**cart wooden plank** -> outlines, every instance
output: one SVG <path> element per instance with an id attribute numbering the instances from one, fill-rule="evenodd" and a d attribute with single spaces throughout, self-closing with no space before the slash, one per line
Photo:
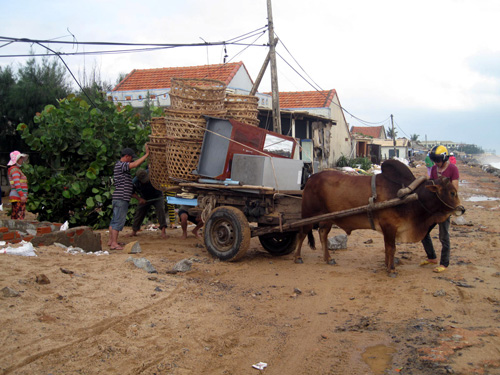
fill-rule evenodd
<path id="1" fill-rule="evenodd" d="M 402 199 L 398 198 L 376 203 L 372 205 L 367 205 L 351 209 L 329 213 L 308 218 L 298 220 L 290 223 L 286 223 L 279 226 L 253 228 L 251 235 L 253 237 L 275 232 L 286 232 L 295 230 L 305 225 L 318 223 L 322 221 L 331 220 L 354 215 L 372 210 L 374 211 L 399 205 L 408 203 L 418 199 L 418 195 L 414 193 Z"/>

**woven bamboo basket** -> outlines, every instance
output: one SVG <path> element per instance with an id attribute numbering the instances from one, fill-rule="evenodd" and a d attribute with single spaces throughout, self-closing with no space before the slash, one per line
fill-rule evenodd
<path id="1" fill-rule="evenodd" d="M 252 110 L 257 110 L 259 98 L 255 96 L 243 95 L 227 94 L 225 100 L 225 105 L 228 110 L 233 109 L 243 110 L 247 109 Z"/>
<path id="2" fill-rule="evenodd" d="M 166 133 L 167 137 L 171 138 L 190 140 L 202 140 L 204 136 L 207 121 L 204 115 L 221 118 L 226 118 L 226 110 L 215 112 L 208 112 L 204 111 L 202 115 L 200 112 L 172 110 L 167 108 L 164 112 L 166 121 Z"/>
<path id="3" fill-rule="evenodd" d="M 258 110 L 252 110 L 248 109 L 244 110 L 234 110 L 230 109 L 232 110 L 228 110 L 226 115 L 230 118 L 238 117 L 245 118 L 250 118 L 257 119 L 258 117 Z"/>
<path id="4" fill-rule="evenodd" d="M 173 140 L 167 140 L 167 157 L 168 169 L 170 181 L 182 180 L 187 181 L 194 181 L 200 177 L 193 174 L 191 172 L 197 168 L 202 144 L 201 140 L 199 141 Z"/>
<path id="5" fill-rule="evenodd" d="M 149 135 L 150 143 L 155 144 L 165 144 L 167 141 L 168 137 L 166 136 L 157 136 Z"/>
<path id="6" fill-rule="evenodd" d="M 201 113 L 210 112 L 221 112 L 225 111 L 224 102 L 223 100 L 206 100 L 198 99 L 194 100 L 192 99 L 188 99 L 176 96 L 174 94 L 170 94 L 171 102 L 171 108 L 178 110 L 184 110 L 197 111 Z"/>
<path id="7" fill-rule="evenodd" d="M 259 125 L 258 114 L 258 97 L 254 96 L 247 95 L 243 95 L 227 94 L 225 101 L 225 107 L 227 111 L 226 118 L 231 118 L 244 123 L 252 125 L 257 126 Z"/>
<path id="8" fill-rule="evenodd" d="M 167 147 L 166 143 L 148 143 L 148 147 L 150 152 L 149 162 L 150 180 L 152 185 L 157 189 L 161 191 L 167 191 L 172 185 L 169 179 L 167 164 Z"/>
<path id="9" fill-rule="evenodd" d="M 224 103 L 226 86 L 222 81 L 207 79 L 171 78 L 171 89 L 169 93 L 171 100 L 171 105 L 172 109 L 181 110 L 202 111 L 224 111 Z"/>
<path id="10" fill-rule="evenodd" d="M 258 119 L 250 118 L 246 117 L 242 117 L 234 116 L 232 117 L 228 116 L 229 119 L 233 119 L 237 121 L 241 122 L 245 124 L 255 126 L 259 126 L 260 122 Z"/>
<path id="11" fill-rule="evenodd" d="M 153 136 L 157 136 L 162 137 L 166 136 L 166 132 L 165 119 L 164 117 L 156 117 L 152 119 L 150 124 L 151 128 L 151 135 Z"/>
<path id="12" fill-rule="evenodd" d="M 195 120 L 193 119 L 188 120 L 184 120 L 180 118 L 167 118 L 166 126 L 167 132 L 167 137 L 170 139 L 179 139 L 186 140 L 199 141 L 203 140 L 205 132 L 206 124 L 206 120 L 203 118 Z"/>

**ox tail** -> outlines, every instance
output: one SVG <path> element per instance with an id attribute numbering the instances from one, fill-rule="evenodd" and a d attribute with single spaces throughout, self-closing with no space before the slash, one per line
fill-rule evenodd
<path id="1" fill-rule="evenodd" d="M 308 241 L 310 248 L 314 250 L 316 249 L 315 244 L 315 240 L 312 229 L 307 233 Z"/>

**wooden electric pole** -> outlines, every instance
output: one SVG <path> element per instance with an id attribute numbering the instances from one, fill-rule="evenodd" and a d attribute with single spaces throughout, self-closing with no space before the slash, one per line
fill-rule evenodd
<path id="1" fill-rule="evenodd" d="M 268 28 L 270 49 L 269 53 L 270 57 L 271 73 L 272 101 L 273 125 L 273 131 L 277 133 L 281 134 L 281 120 L 280 116 L 279 95 L 276 60 L 275 45 L 274 28 L 273 24 L 272 11 L 271 0 L 267 0 L 268 18 Z"/>
<path id="2" fill-rule="evenodd" d="M 396 140 L 394 127 L 393 116 L 391 113 L 391 118 L 392 130 L 392 134 L 394 150 L 394 158 L 398 157 L 397 156 L 396 149 Z"/>

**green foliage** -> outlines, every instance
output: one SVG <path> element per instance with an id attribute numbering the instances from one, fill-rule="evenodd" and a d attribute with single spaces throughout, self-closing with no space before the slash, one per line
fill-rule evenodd
<path id="1" fill-rule="evenodd" d="M 418 141 L 419 135 L 417 134 L 413 134 L 410 136 L 410 140 L 415 142 Z"/>
<path id="2" fill-rule="evenodd" d="M 467 154 L 480 154 L 484 153 L 484 150 L 480 147 L 476 145 L 472 144 L 464 144 L 466 145 L 461 145 L 458 149 L 454 150 L 449 150 L 450 152 L 455 151 L 465 152 Z"/>
<path id="3" fill-rule="evenodd" d="M 336 166 L 341 168 L 343 167 L 350 166 L 349 163 L 349 159 L 344 155 L 342 155 L 337 161 Z"/>
<path id="4" fill-rule="evenodd" d="M 391 128 L 387 128 L 386 130 L 386 134 L 387 138 L 394 139 L 397 137 L 397 130 L 392 131 L 394 130 Z"/>
<path id="5" fill-rule="evenodd" d="M 343 155 L 337 160 L 336 166 L 339 167 L 346 167 L 346 166 L 354 168 L 358 168 L 362 169 L 366 171 L 370 170 L 372 166 L 372 164 L 369 158 L 365 157 L 360 157 L 352 159 L 349 159 Z"/>
<path id="6" fill-rule="evenodd" d="M 67 80 L 66 72 L 63 66 L 60 65 L 56 59 L 51 59 L 47 57 L 42 59 L 40 64 L 33 58 L 27 61 L 26 65 L 19 68 L 17 76 L 18 80 L 12 91 L 12 100 L 15 104 L 16 108 L 15 116 L 18 121 L 27 123 L 31 122 L 37 112 L 47 104 L 51 104 L 56 105 L 58 100 L 67 96 L 71 92 L 71 88 Z"/>
<path id="7" fill-rule="evenodd" d="M 34 117 L 38 111 L 48 104 L 56 105 L 58 99 L 66 97 L 71 91 L 70 86 L 66 79 L 67 75 L 61 64 L 54 58 L 47 57 L 37 61 L 35 58 L 30 59 L 15 72 L 11 67 L 0 68 L 0 150 L 12 150 L 17 149 L 25 152 L 27 148 L 15 131 L 19 123 L 23 122 L 32 125 Z"/>
<path id="8" fill-rule="evenodd" d="M 43 111 L 34 117 L 34 125 L 19 124 L 18 129 L 27 145 L 40 154 L 41 159 L 46 163 L 42 165 L 27 164 L 24 168 L 29 181 L 30 193 L 27 209 L 38 214 L 38 219 L 56 222 L 63 222 L 68 219 L 71 225 L 85 225 L 97 228 L 108 227 L 111 215 L 112 181 L 114 165 L 119 158 L 121 149 L 128 146 L 140 152 L 147 139 L 149 128 L 140 123 L 140 118 L 133 110 L 131 106 L 117 107 L 111 102 L 96 98 L 95 102 L 99 108 L 93 108 L 83 99 L 71 95 L 59 101 L 57 105 L 47 105 Z"/>

